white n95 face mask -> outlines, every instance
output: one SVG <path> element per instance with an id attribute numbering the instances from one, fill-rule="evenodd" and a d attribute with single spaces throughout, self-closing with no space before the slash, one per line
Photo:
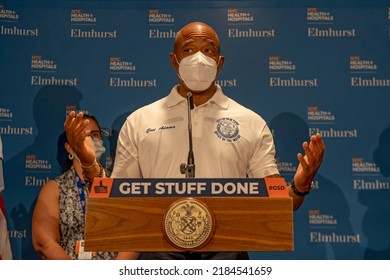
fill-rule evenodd
<path id="1" fill-rule="evenodd" d="M 106 149 L 105 148 L 103 144 L 103 140 L 96 140 L 90 139 L 92 140 L 95 152 L 96 159 L 99 161 L 101 157 L 104 153 Z"/>
<path id="2" fill-rule="evenodd" d="M 210 87 L 211 83 L 215 80 L 217 72 L 217 64 L 215 60 L 205 55 L 201 51 L 184 58 L 180 61 L 179 66 L 179 78 L 183 80 L 185 84 L 190 90 L 195 91 L 203 91 Z"/>

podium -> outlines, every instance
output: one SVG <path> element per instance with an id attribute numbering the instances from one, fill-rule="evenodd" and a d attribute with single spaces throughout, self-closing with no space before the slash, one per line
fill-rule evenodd
<path id="1" fill-rule="evenodd" d="M 124 179 L 96 178 L 93 182 L 90 195 L 86 202 L 85 247 L 86 251 L 127 251 L 150 252 L 196 251 L 200 252 L 219 251 L 293 251 L 293 211 L 292 200 L 288 195 L 286 184 L 283 178 L 248 179 Z"/>

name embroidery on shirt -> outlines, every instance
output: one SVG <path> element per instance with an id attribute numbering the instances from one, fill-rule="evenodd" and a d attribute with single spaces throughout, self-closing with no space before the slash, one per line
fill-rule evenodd
<path id="1" fill-rule="evenodd" d="M 241 137 L 239 133 L 239 123 L 236 121 L 230 118 L 221 118 L 216 121 L 217 122 L 216 131 L 214 132 L 218 138 L 224 141 L 229 142 L 236 142 Z"/>
<path id="2" fill-rule="evenodd" d="M 171 129 L 177 128 L 173 125 L 174 126 L 166 126 L 164 125 L 158 128 L 159 129 L 153 128 L 148 128 L 146 131 L 146 133 L 149 133 L 157 131 L 157 130 L 160 131 Z"/>

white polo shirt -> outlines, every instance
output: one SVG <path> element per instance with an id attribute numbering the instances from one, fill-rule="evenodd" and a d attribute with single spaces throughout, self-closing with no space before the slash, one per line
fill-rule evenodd
<path id="1" fill-rule="evenodd" d="M 274 174 L 279 174 L 274 157 L 275 152 L 272 134 L 263 119 L 257 114 L 224 95 L 221 89 L 217 84 L 217 90 L 211 99 L 206 103 L 194 108 L 191 113 L 192 119 L 193 147 L 195 162 L 195 178 L 244 178 L 247 174 L 249 177 L 260 178 Z M 111 177 L 116 178 L 182 178 L 186 176 L 180 173 L 180 163 L 187 163 L 187 159 L 189 147 L 187 100 L 180 95 L 175 85 L 168 96 L 139 109 L 130 115 L 125 122 L 119 134 L 114 168 Z"/>

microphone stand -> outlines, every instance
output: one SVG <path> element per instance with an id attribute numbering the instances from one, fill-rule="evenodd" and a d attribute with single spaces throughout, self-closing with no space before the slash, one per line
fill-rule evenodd
<path id="1" fill-rule="evenodd" d="M 189 144 L 189 151 L 187 160 L 187 164 L 183 163 L 180 166 L 180 170 L 181 174 L 185 174 L 186 179 L 187 178 L 195 178 L 195 165 L 193 149 L 192 138 L 192 128 L 191 111 L 194 107 L 193 99 L 192 97 L 192 93 L 188 91 L 187 95 L 188 113 L 188 124 Z"/>

